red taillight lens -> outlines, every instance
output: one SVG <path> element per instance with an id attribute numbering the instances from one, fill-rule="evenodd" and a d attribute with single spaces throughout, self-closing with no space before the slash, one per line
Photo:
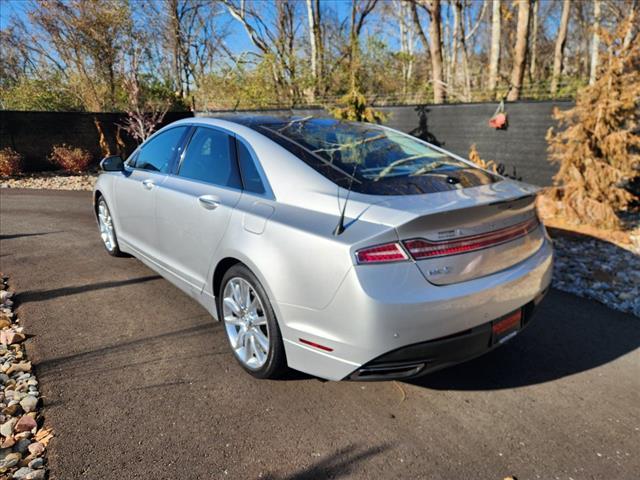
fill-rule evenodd
<path id="1" fill-rule="evenodd" d="M 405 246 L 415 260 L 427 258 L 431 258 L 465 253 L 486 248 L 510 241 L 523 236 L 534 230 L 539 224 L 537 218 L 533 218 L 524 222 L 508 227 L 488 233 L 452 240 L 438 242 L 434 242 L 422 239 L 418 239 L 408 240 L 403 242 Z"/>
<path id="2" fill-rule="evenodd" d="M 403 261 L 408 259 L 407 255 L 399 244 L 395 242 L 371 247 L 360 250 L 356 252 L 356 258 L 358 263 L 362 264 L 379 263 L 388 262 Z"/>

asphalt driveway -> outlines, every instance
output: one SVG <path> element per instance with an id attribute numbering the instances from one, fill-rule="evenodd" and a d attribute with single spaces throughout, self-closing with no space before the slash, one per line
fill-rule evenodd
<path id="1" fill-rule="evenodd" d="M 498 479 L 514 474 L 518 479 L 553 478 L 637 479 L 640 471 L 640 319 L 615 312 L 599 304 L 557 291 L 550 292 L 534 324 L 511 343 L 481 358 L 410 383 L 378 383 L 324 382 L 301 375 L 286 381 L 257 381 L 245 374 L 230 355 L 222 328 L 195 302 L 133 258 L 113 259 L 103 251 L 92 214 L 89 192 L 2 190 L 0 194 L 0 268 L 17 291 L 18 313 L 32 337 L 27 348 L 36 366 L 47 422 L 57 432 L 48 452 L 53 479 L 185 479 L 412 478 Z"/>

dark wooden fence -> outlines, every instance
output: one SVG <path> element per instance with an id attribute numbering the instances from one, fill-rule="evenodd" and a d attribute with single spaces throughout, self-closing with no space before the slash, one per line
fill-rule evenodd
<path id="1" fill-rule="evenodd" d="M 572 107 L 572 102 L 518 102 L 507 104 L 508 128 L 504 130 L 495 130 L 487 125 L 497 106 L 493 103 L 380 107 L 389 117 L 387 125 L 435 143 L 466 158 L 472 144 L 476 144 L 482 158 L 504 164 L 509 175 L 515 173 L 525 181 L 539 185 L 550 185 L 557 168 L 548 162 L 545 135 L 548 129 L 556 124 L 551 116 L 554 106 L 563 109 Z M 98 120 L 113 151 L 116 150 L 116 125 L 123 122 L 125 115 L 117 113 L 31 112 L 2 111 L 0 115 L 0 149 L 9 146 L 25 156 L 27 170 L 34 171 L 52 168 L 46 159 L 53 145 L 63 143 L 88 149 L 98 161 L 100 156 L 99 137 L 94 121 Z M 167 115 L 164 124 L 190 116 L 190 112 L 175 112 Z M 321 110 L 307 110 L 301 109 L 292 111 L 297 115 L 327 115 Z M 132 151 L 136 144 L 123 134 L 127 152 Z M 263 114 L 293 113 L 289 110 L 256 111 Z M 198 112 L 197 116 L 216 115 L 224 112 Z"/>

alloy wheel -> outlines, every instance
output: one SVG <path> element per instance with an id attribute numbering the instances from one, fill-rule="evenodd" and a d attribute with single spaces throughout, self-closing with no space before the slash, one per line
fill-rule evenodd
<path id="1" fill-rule="evenodd" d="M 262 301 L 253 286 L 246 280 L 240 277 L 233 277 L 227 282 L 223 291 L 222 308 L 226 331 L 231 345 L 238 359 L 247 367 L 253 370 L 261 368 L 267 360 L 269 352 L 269 329 Z"/>
<path id="2" fill-rule="evenodd" d="M 114 250 L 116 246 L 115 234 L 114 230 L 113 221 L 105 201 L 101 199 L 98 206 L 98 218 L 101 238 L 105 246 L 110 252 Z"/>

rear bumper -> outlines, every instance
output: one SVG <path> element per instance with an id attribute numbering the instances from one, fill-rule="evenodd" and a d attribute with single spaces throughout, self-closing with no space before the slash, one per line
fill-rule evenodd
<path id="1" fill-rule="evenodd" d="M 481 278 L 446 286 L 436 286 L 427 282 L 414 263 L 406 262 L 358 267 L 353 268 L 346 276 L 331 302 L 325 309 L 313 309 L 282 303 L 278 303 L 279 319 L 288 363 L 291 368 L 330 380 L 346 379 L 363 367 L 368 367 L 397 351 L 411 351 L 411 346 L 434 343 L 427 348 L 442 348 L 435 344 L 447 337 L 462 336 L 456 341 L 446 345 L 450 353 L 434 357 L 428 349 L 418 360 L 432 360 L 418 371 L 401 373 L 409 375 L 419 374 L 459 362 L 486 351 L 481 340 L 483 326 L 519 308 L 532 304 L 550 285 L 553 257 L 550 241 L 546 238 L 541 248 L 529 258 L 503 271 Z M 302 343 L 301 338 L 328 348 L 322 351 Z"/>
<path id="2" fill-rule="evenodd" d="M 486 353 L 504 343 L 492 343 L 492 322 L 488 322 L 468 330 L 437 339 L 406 346 L 380 356 L 354 371 L 347 379 L 358 381 L 376 381 L 381 380 L 404 379 L 419 376 L 473 359 Z M 549 290 L 545 290 L 533 301 L 523 307 L 522 324 L 519 333 L 530 324 L 537 306 Z"/>

